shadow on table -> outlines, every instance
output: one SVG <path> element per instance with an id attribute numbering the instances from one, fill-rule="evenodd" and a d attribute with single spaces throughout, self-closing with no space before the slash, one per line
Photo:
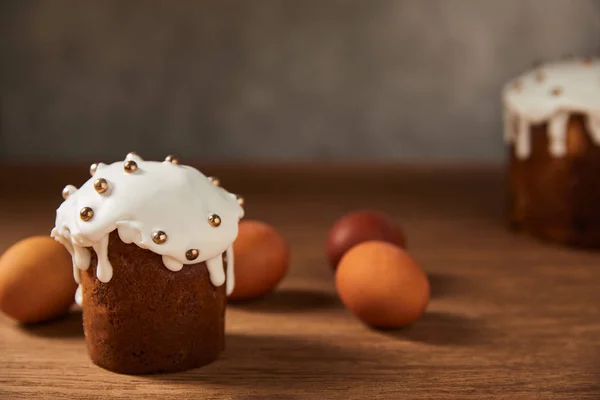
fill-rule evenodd
<path id="1" fill-rule="evenodd" d="M 430 283 L 431 293 L 431 298 L 436 299 L 440 298 L 451 297 L 454 295 L 459 295 L 464 293 L 464 285 L 465 279 L 458 276 L 446 274 L 434 273 L 429 273 L 428 278 Z M 463 289 L 460 289 L 462 285 Z"/>
<path id="2" fill-rule="evenodd" d="M 445 346 L 478 346 L 490 341 L 491 337 L 489 331 L 481 320 L 463 317 L 455 314 L 451 314 L 435 312 L 427 312 L 424 316 L 412 325 L 408 327 L 394 330 L 380 330 L 384 334 L 402 340 L 406 340 L 434 345 Z"/>
<path id="3" fill-rule="evenodd" d="M 300 312 L 310 310 L 341 308 L 342 305 L 337 297 L 331 293 L 300 289 L 280 289 L 260 299 L 238 302 L 231 302 L 229 305 L 233 308 L 256 312 L 278 313 L 295 312 Z"/>
<path id="4" fill-rule="evenodd" d="M 257 335 L 231 334 L 227 335 L 226 350 L 220 360 L 208 366 L 194 370 L 181 373 L 157 375 L 151 375 L 143 378 L 153 381 L 194 385 L 239 386 L 256 389 L 271 389 L 308 388 L 326 384 L 339 387 L 350 384 L 353 388 L 372 386 L 374 376 L 388 376 L 389 382 L 402 380 L 403 371 L 402 348 L 409 352 L 410 346 L 393 346 L 395 350 L 386 345 L 382 348 L 375 346 L 363 346 L 353 342 L 344 343 L 303 338 L 300 331 L 298 338 L 284 337 L 276 335 Z M 375 334 L 406 342 L 419 342 L 442 346 L 478 346 L 490 340 L 488 331 L 480 320 L 466 318 L 456 315 L 430 312 L 411 327 L 393 331 L 389 330 L 373 330 Z"/>
<path id="5" fill-rule="evenodd" d="M 197 385 L 242 386 L 255 389 L 299 387 L 305 384 L 318 386 L 318 382 L 340 383 L 348 381 L 348 375 L 365 374 L 365 364 L 379 359 L 372 354 L 368 354 L 356 347 L 342 347 L 336 344 L 269 335 L 254 335 L 228 334 L 226 343 L 227 348 L 219 360 L 209 366 L 181 373 L 144 376 L 151 381 Z M 370 380 L 371 376 L 367 374 L 364 378 Z M 361 383 L 359 378 L 355 383 Z"/>
<path id="6" fill-rule="evenodd" d="M 23 324 L 19 325 L 20 329 L 30 335 L 49 338 L 57 338 L 80 337 L 84 337 L 81 311 L 71 311 L 67 315 L 55 319 L 40 323 L 32 324 Z"/>

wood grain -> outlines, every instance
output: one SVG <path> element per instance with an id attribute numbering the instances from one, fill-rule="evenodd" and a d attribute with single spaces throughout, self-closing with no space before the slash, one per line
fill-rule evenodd
<path id="1" fill-rule="evenodd" d="M 87 356 L 79 313 L 48 324 L 24 327 L 0 316 L 0 398 L 150 398 L 259 399 L 348 398 L 475 399 L 599 399 L 600 391 L 600 254 L 549 245 L 507 230 L 504 215 L 504 173 L 496 168 L 334 167 L 322 166 L 240 167 L 207 167 L 211 174 L 219 174 L 227 189 L 242 191 L 247 200 L 248 218 L 260 218 L 275 225 L 291 244 L 292 270 L 276 292 L 262 300 L 229 306 L 227 317 L 227 350 L 219 361 L 205 368 L 169 375 L 136 377 L 114 374 L 92 365 Z M 367 207 L 378 208 L 392 215 L 407 231 L 409 250 L 430 276 L 433 296 L 427 314 L 410 328 L 388 331 L 371 330 L 355 319 L 338 301 L 324 251 L 324 241 L 331 222 L 348 210 Z M 80 184 L 88 168 L 47 169 L 43 185 L 34 187 L 36 171 L 11 167 L 0 168 L 1 189 L 0 220 L 0 251 L 24 236 L 49 233 L 64 183 Z"/>

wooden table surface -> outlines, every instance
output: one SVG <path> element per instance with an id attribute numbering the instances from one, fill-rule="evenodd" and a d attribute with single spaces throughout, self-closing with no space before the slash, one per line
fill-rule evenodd
<path id="1" fill-rule="evenodd" d="M 248 218 L 259 218 L 276 226 L 290 243 L 293 257 L 290 271 L 275 293 L 261 300 L 229 306 L 227 313 L 227 348 L 221 359 L 209 366 L 184 373 L 137 377 L 114 374 L 93 365 L 87 357 L 79 312 L 52 323 L 24 327 L 0 316 L 0 398 L 93 398 L 100 395 L 112 398 L 297 399 L 353 398 L 434 399 L 600 399 L 600 254 L 556 247 L 508 230 L 504 221 L 504 176 L 500 167 L 442 168 L 375 166 L 262 166 L 206 166 L 204 172 L 219 174 L 226 188 L 246 195 Z M 358 208 L 376 208 L 389 213 L 406 228 L 411 254 L 429 274 L 433 295 L 426 315 L 411 327 L 387 331 L 372 330 L 359 322 L 339 303 L 324 252 L 324 241 L 331 222 L 346 211 Z M 0 168 L 0 252 L 22 237 L 50 232 L 61 189 L 67 183 L 80 184 L 86 178 L 87 167 L 64 167 L 47 168 L 7 166 Z"/>

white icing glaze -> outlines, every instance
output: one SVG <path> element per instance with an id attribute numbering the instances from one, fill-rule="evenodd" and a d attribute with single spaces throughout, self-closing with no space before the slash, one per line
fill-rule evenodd
<path id="1" fill-rule="evenodd" d="M 558 111 L 549 120 L 547 131 L 549 138 L 549 151 L 553 156 L 558 157 L 564 156 L 567 152 L 566 139 L 568 122 L 570 115 L 567 111 Z"/>
<path id="2" fill-rule="evenodd" d="M 587 128 L 593 136 L 592 140 L 593 139 L 595 143 L 600 143 L 600 115 L 592 114 L 590 114 L 587 119 L 587 124 L 586 126 Z"/>
<path id="3" fill-rule="evenodd" d="M 234 254 L 233 247 L 231 244 L 226 251 L 227 274 L 226 289 L 226 293 L 228 294 L 232 293 L 235 285 L 234 268 L 233 269 L 234 263 Z"/>
<path id="4" fill-rule="evenodd" d="M 515 144 L 517 157 L 521 158 L 525 158 L 529 156 L 531 151 L 530 131 L 529 126 L 525 119 L 520 118 L 518 121 L 518 130 L 515 137 Z"/>
<path id="5" fill-rule="evenodd" d="M 580 113 L 586 115 L 586 125 L 595 143 L 600 146 L 600 60 L 588 60 L 577 59 L 546 64 L 519 77 L 508 83 L 503 89 L 504 119 L 504 137 L 507 142 L 514 143 L 516 156 L 521 159 L 527 158 L 531 152 L 531 125 L 548 123 L 549 153 L 556 157 L 565 156 L 567 148 L 567 126 L 570 113 Z"/>
<path id="6" fill-rule="evenodd" d="M 82 286 L 80 285 L 78 285 L 75 295 L 75 301 L 77 305 L 81 306 L 82 304 L 83 295 L 82 294 Z"/>
<path id="7" fill-rule="evenodd" d="M 115 229 L 123 243 L 131 243 L 160 255 L 166 268 L 172 271 L 180 271 L 184 264 L 195 264 L 205 261 L 212 285 L 219 286 L 226 282 L 227 295 L 232 292 L 234 284 L 234 262 L 232 244 L 238 234 L 238 222 L 244 215 L 244 210 L 237 202 L 235 195 L 213 184 L 209 179 L 194 168 L 169 162 L 144 161 L 139 156 L 129 154 L 126 159 L 135 161 L 140 169 L 131 173 L 124 172 L 123 161 L 108 165 L 99 163 L 93 177 L 78 190 L 70 185 L 64 190 L 68 192 L 68 197 L 57 210 L 56 223 L 50 235 L 65 246 L 72 256 L 75 282 L 80 283 L 79 271 L 88 269 L 92 258 L 88 247 L 94 248 L 98 260 L 96 275 L 100 282 L 107 283 L 112 279 L 113 271 L 108 255 L 108 237 Z M 103 177 L 110 185 L 106 192 L 98 193 L 94 187 L 94 181 Z M 154 231 L 164 231 L 168 239 L 162 244 L 155 243 L 151 237 Z M 80 209 L 90 207 L 93 211 L 93 217 L 85 222 L 80 216 Z M 211 226 L 208 221 L 209 214 L 217 214 L 221 218 L 220 226 Z M 186 259 L 186 251 L 196 249 L 200 252 L 195 260 Z M 81 305 L 82 295 L 80 286 L 76 295 L 77 304 Z M 223 252 L 227 261 L 227 275 L 223 267 Z"/>

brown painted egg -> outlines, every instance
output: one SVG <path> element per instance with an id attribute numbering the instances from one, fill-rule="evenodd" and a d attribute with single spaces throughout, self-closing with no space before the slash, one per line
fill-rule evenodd
<path id="1" fill-rule="evenodd" d="M 389 328 L 406 326 L 418 319 L 425 312 L 430 296 L 430 287 L 428 279 L 425 273 L 403 249 L 390 243 L 378 241 L 368 241 L 355 246 L 345 254 L 339 264 L 336 274 L 336 288 L 343 303 L 349 310 L 365 323 L 374 327 Z"/>
<path id="2" fill-rule="evenodd" d="M 74 296 L 77 286 L 73 277 L 71 256 L 63 246 L 51 238 L 38 236 L 25 239 L 13 245 L 0 258 L 0 310 L 12 318 L 23 323 L 33 323 L 51 319 L 65 314 L 74 302 Z"/>
<path id="3" fill-rule="evenodd" d="M 366 241 L 375 240 L 389 242 L 405 248 L 406 243 L 406 239 L 401 229 L 385 214 L 377 211 L 364 210 L 350 213 L 337 220 L 330 230 L 326 245 L 326 249 L 331 267 L 335 269 L 343 256 L 347 251 L 358 244 Z"/>
<path id="4" fill-rule="evenodd" d="M 288 269 L 290 258 L 289 246 L 279 233 L 271 226 L 263 222 L 252 220 L 245 220 L 240 222 L 238 236 L 233 245 L 235 260 L 235 283 L 233 292 L 229 296 L 229 300 L 246 300 L 261 297 L 272 291 L 285 275 Z"/>

